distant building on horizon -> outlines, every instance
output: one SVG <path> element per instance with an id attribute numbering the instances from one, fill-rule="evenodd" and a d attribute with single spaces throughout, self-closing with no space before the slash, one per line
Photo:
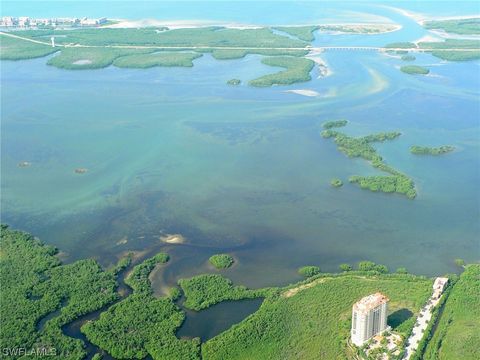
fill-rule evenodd
<path id="1" fill-rule="evenodd" d="M 352 322 L 351 335 L 352 343 L 357 346 L 361 346 L 372 337 L 388 329 L 387 323 L 388 297 L 379 292 L 363 298 L 353 305 L 352 314 Z"/>

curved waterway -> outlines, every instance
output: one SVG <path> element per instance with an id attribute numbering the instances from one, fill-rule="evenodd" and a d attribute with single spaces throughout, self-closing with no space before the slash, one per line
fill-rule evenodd
<path id="1" fill-rule="evenodd" d="M 186 318 L 183 324 L 176 332 L 177 337 L 182 338 L 192 338 L 199 337 L 203 343 L 228 329 L 233 325 L 240 322 L 253 313 L 261 306 L 263 299 L 245 299 L 247 300 L 229 301 L 224 301 L 201 311 L 194 311 L 183 308 L 181 309 L 186 312 Z"/>
<path id="2" fill-rule="evenodd" d="M 118 284 L 117 292 L 119 295 L 119 299 L 112 303 L 96 311 L 86 314 L 63 326 L 62 327 L 62 331 L 65 335 L 79 340 L 83 342 L 85 346 L 85 350 L 87 354 L 86 360 L 90 360 L 96 353 L 100 353 L 104 356 L 102 358 L 106 360 L 115 360 L 113 357 L 90 342 L 81 331 L 81 327 L 88 321 L 94 321 L 98 319 L 101 313 L 107 310 L 111 306 L 127 297 L 132 293 L 132 289 L 124 282 L 125 278 L 128 273 L 129 267 L 127 270 L 123 270 L 118 276 L 117 280 Z M 61 312 L 61 309 L 57 310 Z"/>

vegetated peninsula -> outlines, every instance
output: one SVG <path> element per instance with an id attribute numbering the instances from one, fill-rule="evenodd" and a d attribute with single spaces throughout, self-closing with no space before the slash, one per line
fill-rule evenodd
<path id="1" fill-rule="evenodd" d="M 304 266 L 298 269 L 298 273 L 303 276 L 307 278 L 317 275 L 321 273 L 321 269 L 317 266 L 313 266 L 309 265 L 311 266 Z"/>
<path id="2" fill-rule="evenodd" d="M 408 74 L 417 75 L 426 75 L 429 73 L 429 69 L 421 66 L 415 65 L 406 65 L 408 66 L 403 66 L 399 69 L 403 72 Z"/>
<path id="3" fill-rule="evenodd" d="M 268 87 L 274 85 L 288 85 L 299 82 L 303 82 L 311 80 L 310 71 L 314 68 L 314 63 L 311 59 L 295 57 L 285 57 L 271 57 L 263 59 L 262 63 L 270 66 L 281 67 L 285 68 L 285 70 L 272 74 L 265 75 L 250 81 L 249 84 L 256 87 Z"/>
<path id="4" fill-rule="evenodd" d="M 58 51 L 59 49 L 48 44 L 41 44 L 23 40 L 16 39 L 16 38 L 5 36 L 1 36 L 1 45 L 0 60 L 19 60 L 30 59 L 47 56 Z"/>
<path id="5" fill-rule="evenodd" d="M 387 44 L 385 48 L 419 49 L 430 53 L 434 56 L 443 60 L 454 61 L 466 61 L 480 59 L 480 40 L 474 39 L 447 39 L 442 42 L 420 42 L 417 44 L 409 42 L 400 42 Z"/>
<path id="6" fill-rule="evenodd" d="M 210 306 L 226 300 L 237 300 L 264 297 L 274 290 L 267 288 L 256 290 L 252 290 L 242 286 L 234 286 L 231 281 L 218 274 L 206 274 L 193 277 L 189 279 L 182 279 L 178 282 L 183 291 L 186 298 L 184 305 L 187 308 L 198 311 L 210 307 Z"/>
<path id="7" fill-rule="evenodd" d="M 289 34 L 301 40 L 309 42 L 313 41 L 315 39 L 314 34 L 314 33 L 318 28 L 319 30 L 319 26 L 284 26 L 282 27 L 276 27 L 273 29 L 278 30 L 279 30 Z"/>
<path id="8" fill-rule="evenodd" d="M 426 147 L 414 145 L 410 147 L 410 151 L 412 154 L 423 155 L 440 155 L 445 154 L 451 152 L 455 150 L 455 146 L 445 145 L 437 147 Z"/>
<path id="9" fill-rule="evenodd" d="M 379 191 L 387 193 L 391 193 L 395 192 L 406 196 L 411 199 L 416 198 L 416 192 L 413 180 L 406 175 L 386 164 L 382 158 L 371 144 L 374 142 L 381 142 L 394 139 L 402 134 L 398 132 L 392 132 L 372 134 L 362 137 L 352 137 L 335 130 L 327 129 L 320 134 L 325 138 L 333 138 L 340 151 L 351 157 L 360 157 L 370 162 L 373 167 L 390 174 L 389 176 L 362 176 L 354 175 L 349 178 L 349 182 L 359 184 L 361 188 L 373 191 Z"/>
<path id="10" fill-rule="evenodd" d="M 400 26 L 395 24 L 330 24 L 326 25 L 321 25 L 317 27 L 321 31 L 326 31 L 342 33 L 363 34 L 376 34 L 394 31 L 400 29 Z"/>
<path id="11" fill-rule="evenodd" d="M 467 61 L 480 59 L 480 40 L 456 39 L 447 39 L 443 42 L 420 42 L 419 46 L 430 51 L 432 55 L 444 60 L 453 61 Z"/>
<path id="12" fill-rule="evenodd" d="M 442 30 L 448 33 L 453 33 L 463 35 L 476 35 L 480 34 L 480 18 L 465 18 L 461 19 L 435 20 L 429 21 L 425 21 L 423 25 L 426 29 L 438 30 Z"/>

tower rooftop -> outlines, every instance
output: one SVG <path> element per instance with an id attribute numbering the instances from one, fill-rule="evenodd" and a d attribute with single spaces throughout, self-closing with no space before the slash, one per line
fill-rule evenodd
<path id="1" fill-rule="evenodd" d="M 363 298 L 353 305 L 354 310 L 361 312 L 368 312 L 382 304 L 386 303 L 390 300 L 385 295 L 379 292 L 377 292 L 377 293 L 369 295 Z"/>

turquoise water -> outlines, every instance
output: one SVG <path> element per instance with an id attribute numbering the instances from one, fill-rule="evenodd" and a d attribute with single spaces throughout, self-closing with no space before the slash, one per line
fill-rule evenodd
<path id="1" fill-rule="evenodd" d="M 1 63 L 2 89 L 2 221 L 31 232 L 65 251 L 67 261 L 94 255 L 106 266 L 127 250 L 167 250 L 172 256 L 172 263 L 152 279 L 157 288 L 186 276 L 210 271 L 206 259 L 218 251 L 230 251 L 239 261 L 224 274 L 236 282 L 258 287 L 297 281 L 296 267 L 317 263 L 324 271 L 335 271 L 340 263 L 368 259 L 395 267 L 405 266 L 412 272 L 429 275 L 454 271 L 453 258 L 460 257 L 470 261 L 478 261 L 479 215 L 479 62 L 447 63 L 426 54 L 417 56 L 416 64 L 429 66 L 432 74 L 423 78 L 400 73 L 401 60 L 372 51 L 328 52 L 321 55 L 334 74 L 322 79 L 314 69 L 311 82 L 265 89 L 226 86 L 227 79 L 238 78 L 245 82 L 260 75 L 277 71 L 260 63 L 260 57 L 251 55 L 239 60 L 218 61 L 207 55 L 194 61 L 194 68 L 158 68 L 141 70 L 110 68 L 88 71 L 67 71 L 45 66 L 46 59 Z M 377 172 L 361 159 L 347 159 L 330 140 L 320 138 L 321 122 L 342 117 L 351 121 L 344 131 L 356 135 L 398 130 L 403 134 L 398 140 L 377 145 L 380 154 L 393 166 L 414 178 L 419 194 L 413 202 L 401 196 L 371 193 L 348 184 L 338 190 L 329 186 L 330 178 L 373 174 Z M 416 23 L 394 11 L 374 5 L 330 5 L 326 15 L 318 4 L 306 3 L 299 7 L 287 2 L 267 16 L 263 9 L 272 3 L 250 6 L 234 3 L 239 10 L 226 13 L 230 5 L 217 4 L 210 18 L 230 21 L 268 23 L 306 23 L 322 12 L 326 18 L 344 18 L 350 9 L 392 19 L 404 25 L 401 34 L 335 36 L 318 34 L 316 43 L 378 45 L 397 40 L 414 40 L 426 34 Z M 415 157 L 407 151 L 412 144 L 429 145 L 453 144 L 458 150 L 442 157 Z M 205 19 L 206 10 L 197 4 L 182 12 L 184 2 L 163 12 L 166 18 Z M 94 8 L 87 3 L 74 5 L 69 11 L 86 10 L 120 17 L 130 3 L 108 9 L 106 4 Z M 164 246 L 158 238 L 165 233 L 181 233 L 187 238 L 187 244 Z M 35 5 L 31 15 L 57 12 L 65 9 L 60 2 L 56 7 Z M 307 97 L 284 91 L 303 88 L 321 93 L 320 97 Z M 443 14 L 453 9 L 451 3 L 442 7 L 425 5 L 425 9 Z M 7 2 L 2 13 L 24 12 L 24 2 L 16 7 Z M 130 17 L 144 17 L 149 8 L 160 4 L 141 5 Z M 455 14 L 475 11 L 470 2 L 456 7 Z M 74 174 L 75 168 L 88 168 L 87 174 Z M 17 167 L 20 161 L 31 161 L 31 167 Z M 294 17 L 285 12 L 294 7 L 299 10 Z"/>

